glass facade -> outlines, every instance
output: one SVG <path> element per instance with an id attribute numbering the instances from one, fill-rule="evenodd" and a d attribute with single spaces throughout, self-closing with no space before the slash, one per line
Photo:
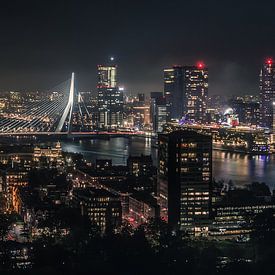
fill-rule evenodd
<path id="1" fill-rule="evenodd" d="M 260 72 L 260 122 L 261 126 L 270 128 L 272 127 L 273 113 L 273 102 L 275 99 L 275 67 L 273 61 L 269 58 L 262 67 L 261 71 Z"/>
<path id="2" fill-rule="evenodd" d="M 98 83 L 97 87 L 98 91 L 98 128 L 113 128 L 118 127 L 122 125 L 123 117 L 123 91 L 117 87 L 117 66 L 113 65 L 114 66 L 106 66 L 98 65 Z"/>
<path id="3" fill-rule="evenodd" d="M 192 230 L 209 218 L 210 201 L 211 195 L 212 171 L 212 137 L 208 135 L 204 135 L 193 131 L 185 130 L 180 130 L 166 134 L 159 135 L 159 193 L 162 215 L 167 217 L 168 222 L 172 227 L 184 230 Z"/>

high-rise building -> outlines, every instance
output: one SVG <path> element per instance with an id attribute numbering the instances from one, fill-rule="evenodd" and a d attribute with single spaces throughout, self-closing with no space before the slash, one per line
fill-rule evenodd
<path id="1" fill-rule="evenodd" d="M 183 91 L 183 67 L 181 66 L 176 65 L 171 68 L 168 68 L 164 69 L 164 95 L 166 99 L 167 103 L 167 109 L 169 113 L 169 119 L 179 119 L 183 116 L 185 109 L 186 103 L 186 99 L 185 94 Z"/>
<path id="2" fill-rule="evenodd" d="M 105 65 L 107 66 L 102 65 L 98 65 L 98 86 L 103 87 L 113 88 L 117 87 L 117 66 L 115 65 Z"/>
<path id="3" fill-rule="evenodd" d="M 73 194 L 73 202 L 76 207 L 80 209 L 82 215 L 87 215 L 93 224 L 98 226 L 103 232 L 113 229 L 121 225 L 122 217 L 122 211 L 120 197 L 109 192 L 104 189 L 96 189 L 91 187 L 84 189 L 74 189 Z"/>
<path id="4" fill-rule="evenodd" d="M 239 99 L 231 99 L 229 102 L 234 111 L 238 116 L 239 122 L 243 124 L 255 125 L 259 125 L 260 114 L 259 107 L 260 106 L 259 102 L 247 101 L 241 98 L 237 98 Z"/>
<path id="5" fill-rule="evenodd" d="M 117 65 L 110 65 L 106 66 L 98 65 L 98 83 L 97 87 L 98 91 L 98 127 L 103 128 L 117 127 L 122 125 L 123 115 L 123 90 L 117 86 Z"/>
<path id="6" fill-rule="evenodd" d="M 141 156 L 132 156 L 130 155 L 127 160 L 127 164 L 129 171 L 129 175 L 139 177 L 149 177 L 153 175 L 153 170 L 154 172 L 153 165 L 153 161 L 151 155 L 146 156 L 142 154 Z"/>
<path id="7" fill-rule="evenodd" d="M 206 121 L 206 114 L 208 94 L 208 70 L 203 63 L 199 62 L 196 66 L 184 66 L 184 91 L 186 98 L 186 111 L 187 119 L 190 120 L 201 123 Z"/>
<path id="8" fill-rule="evenodd" d="M 273 102 L 275 99 L 275 66 L 273 60 L 270 58 L 266 60 L 266 61 L 263 65 L 260 72 L 260 122 L 261 126 L 270 128 L 272 127 L 273 113 Z"/>
<path id="9" fill-rule="evenodd" d="M 159 150 L 158 167 L 159 171 L 158 186 L 158 191 L 162 217 L 166 218 L 170 226 L 175 229 L 190 231 L 194 233 L 197 231 L 202 231 L 206 228 L 205 224 L 209 217 L 211 198 L 212 168 L 212 136 L 201 134 L 197 132 L 189 130 L 179 130 L 168 133 L 159 135 Z"/>
<path id="10" fill-rule="evenodd" d="M 166 98 L 162 96 L 158 97 L 152 97 L 153 96 L 157 95 L 158 94 L 152 95 L 151 93 L 151 107 L 150 106 L 151 112 L 151 119 L 154 132 L 162 132 L 163 128 L 163 125 L 167 123 L 168 121 L 169 113 L 168 109 L 167 102 Z"/>
<path id="11" fill-rule="evenodd" d="M 272 132 L 271 139 L 271 143 L 274 143 L 275 139 L 274 141 L 275 133 L 275 101 L 273 101 L 272 104 L 272 112 L 273 110 L 272 114 L 273 112 L 272 119 L 272 130 L 271 134 Z"/>
<path id="12" fill-rule="evenodd" d="M 164 69 L 164 95 L 167 101 L 167 107 L 169 114 L 169 118 L 174 119 L 181 119 L 184 115 L 188 119 L 197 122 L 206 122 L 206 114 L 208 91 L 208 70 L 202 62 L 200 62 L 195 66 L 180 66 L 178 65 L 171 68 Z"/>

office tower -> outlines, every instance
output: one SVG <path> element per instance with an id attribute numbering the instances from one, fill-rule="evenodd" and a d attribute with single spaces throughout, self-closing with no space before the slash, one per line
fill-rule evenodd
<path id="1" fill-rule="evenodd" d="M 181 119 L 185 111 L 186 101 L 185 93 L 183 91 L 183 67 L 181 66 L 176 65 L 171 68 L 168 68 L 164 69 L 164 95 L 167 101 L 168 118 L 171 119 Z"/>
<path id="2" fill-rule="evenodd" d="M 275 101 L 273 101 L 272 104 L 272 133 L 274 136 L 275 132 Z"/>
<path id="3" fill-rule="evenodd" d="M 271 128 L 272 126 L 273 112 L 273 108 L 272 104 L 275 99 L 275 68 L 273 60 L 270 58 L 266 60 L 266 61 L 263 65 L 260 72 L 260 124 L 262 127 L 266 127 Z"/>
<path id="4" fill-rule="evenodd" d="M 98 83 L 97 87 L 98 91 L 98 122 L 99 128 L 114 128 L 122 125 L 123 115 L 123 90 L 117 87 L 117 65 L 108 65 L 106 66 L 98 65 Z"/>
<path id="5" fill-rule="evenodd" d="M 236 98 L 238 99 L 233 99 L 229 101 L 230 106 L 231 106 L 234 111 L 238 116 L 239 122 L 243 124 L 255 125 L 259 125 L 260 113 L 259 106 L 261 105 L 257 102 L 250 101 L 246 101 L 242 98 Z"/>
<path id="6" fill-rule="evenodd" d="M 144 93 L 140 93 L 137 95 L 139 103 L 144 104 L 145 102 L 145 94 Z"/>
<path id="7" fill-rule="evenodd" d="M 152 127 L 153 130 L 156 131 L 155 127 L 156 123 L 156 99 L 160 97 L 163 97 L 163 93 L 161 92 L 151 92 L 150 95 L 150 120 Z"/>
<path id="8" fill-rule="evenodd" d="M 171 68 L 164 69 L 164 95 L 167 101 L 167 108 L 169 115 L 169 119 L 181 119 L 184 115 L 188 120 L 201 123 L 206 121 L 206 114 L 208 91 L 208 70 L 203 63 L 199 62 L 196 66 L 174 66 Z"/>
<path id="9" fill-rule="evenodd" d="M 112 88 L 117 87 L 117 65 L 108 65 L 106 66 L 102 65 L 98 65 L 98 86 Z"/>
<path id="10" fill-rule="evenodd" d="M 193 121 L 197 122 L 202 123 L 206 121 L 206 113 L 208 93 L 208 70 L 203 63 L 199 63 L 195 66 L 186 66 L 183 68 L 184 72 L 184 80 L 183 78 L 184 86 L 183 90 L 185 94 L 186 100 L 186 111 L 187 119 Z"/>
<path id="11" fill-rule="evenodd" d="M 151 155 L 147 156 L 146 156 L 142 154 L 141 156 L 132 156 L 130 155 L 127 160 L 127 164 L 129 173 L 129 175 L 139 177 L 149 177 L 153 175 L 153 170 L 154 172 L 153 165 L 153 161 Z"/>
<path id="12" fill-rule="evenodd" d="M 154 132 L 162 132 L 163 128 L 163 124 L 164 125 L 167 123 L 169 115 L 168 107 L 166 98 L 162 96 L 158 96 L 158 94 L 157 93 L 153 94 L 151 92 L 151 107 L 150 105 L 151 113 L 151 119 Z"/>
<path id="13" fill-rule="evenodd" d="M 132 127 L 133 127 L 137 130 L 143 130 L 149 127 L 150 123 L 150 106 L 146 100 L 145 96 L 143 93 L 139 93 L 136 98 L 132 102 L 128 104 L 128 114 L 127 118 L 128 120 L 131 116 L 132 118 Z"/>
<path id="14" fill-rule="evenodd" d="M 111 230 L 121 225 L 122 219 L 122 211 L 120 197 L 109 192 L 104 189 L 96 189 L 91 187 L 84 189 L 74 189 L 73 194 L 73 205 L 80 209 L 82 216 L 87 215 L 93 224 L 98 226 L 102 232 L 106 232 L 106 231 Z"/>
<path id="15" fill-rule="evenodd" d="M 206 229 L 204 225 L 209 216 L 209 212 L 211 199 L 212 167 L 212 136 L 202 134 L 189 130 L 179 130 L 168 133 L 159 135 L 159 146 L 158 167 L 159 171 L 158 186 L 158 191 L 162 217 L 168 220 L 169 225 L 175 229 L 185 230 L 193 232 Z"/>

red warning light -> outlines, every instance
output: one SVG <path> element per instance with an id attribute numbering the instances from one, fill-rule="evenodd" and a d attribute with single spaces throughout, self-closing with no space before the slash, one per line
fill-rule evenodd
<path id="1" fill-rule="evenodd" d="M 200 61 L 201 62 L 197 62 L 197 66 L 199 69 L 203 69 L 205 66 L 205 64 L 204 63 Z"/>
<path id="2" fill-rule="evenodd" d="M 273 62 L 272 58 L 268 58 L 266 61 L 267 64 L 271 65 Z"/>

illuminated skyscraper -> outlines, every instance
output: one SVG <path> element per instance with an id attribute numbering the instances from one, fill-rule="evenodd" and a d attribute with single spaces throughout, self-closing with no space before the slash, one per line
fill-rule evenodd
<path id="1" fill-rule="evenodd" d="M 98 65 L 98 87 L 102 87 L 113 88 L 117 87 L 117 66 L 115 65 L 108 65 L 106 66 L 102 65 Z"/>
<path id="2" fill-rule="evenodd" d="M 275 66 L 273 60 L 270 58 L 266 60 L 266 61 L 263 65 L 260 72 L 260 122 L 261 126 L 270 128 L 272 127 L 273 113 L 273 102 L 275 99 Z"/>
<path id="3" fill-rule="evenodd" d="M 180 119 L 184 113 L 186 104 L 186 99 L 185 94 L 183 90 L 183 68 L 184 67 L 175 65 L 171 68 L 168 68 L 164 69 L 164 95 L 166 99 L 167 103 L 167 109 L 169 113 L 168 119 Z"/>
<path id="4" fill-rule="evenodd" d="M 186 110 L 186 114 L 188 119 L 197 122 L 201 123 L 206 121 L 206 113 L 208 93 L 208 70 L 203 63 L 199 63 L 195 66 L 184 66 L 184 91 L 186 98 L 187 103 Z"/>
<path id="5" fill-rule="evenodd" d="M 167 106 L 171 119 L 181 119 L 184 115 L 190 120 L 198 122 L 206 122 L 206 114 L 208 91 L 208 70 L 203 63 L 199 62 L 196 66 L 174 66 L 171 68 L 164 69 L 164 95 L 167 101 Z"/>
<path id="6" fill-rule="evenodd" d="M 150 105 L 151 111 L 151 117 L 153 129 L 156 132 L 162 132 L 163 128 L 163 124 L 164 126 L 167 122 L 168 113 L 167 110 L 167 103 L 166 98 L 162 96 L 154 97 L 155 96 L 151 94 L 151 107 Z"/>
<path id="7" fill-rule="evenodd" d="M 230 99 L 229 104 L 237 115 L 238 115 L 238 119 L 240 123 L 242 123 L 250 125 L 259 125 L 259 121 L 260 115 L 259 106 L 260 106 L 259 102 L 247 101 L 244 98 L 240 97 L 236 99 Z"/>
<path id="8" fill-rule="evenodd" d="M 184 130 L 180 130 L 165 134 L 159 134 L 159 152 L 158 167 L 159 171 L 158 188 L 161 210 L 161 215 L 168 220 L 169 225 L 176 229 L 191 231 L 195 234 L 195 230 L 202 231 L 209 216 L 211 197 L 212 169 L 212 137 L 207 135 L 200 134 L 194 131 Z"/>
<path id="9" fill-rule="evenodd" d="M 117 65 L 108 65 L 104 66 L 102 65 L 98 65 L 98 82 L 97 86 L 98 92 L 98 124 L 99 128 L 112 128 L 117 127 L 122 125 L 123 115 L 123 90 L 117 87 Z"/>

